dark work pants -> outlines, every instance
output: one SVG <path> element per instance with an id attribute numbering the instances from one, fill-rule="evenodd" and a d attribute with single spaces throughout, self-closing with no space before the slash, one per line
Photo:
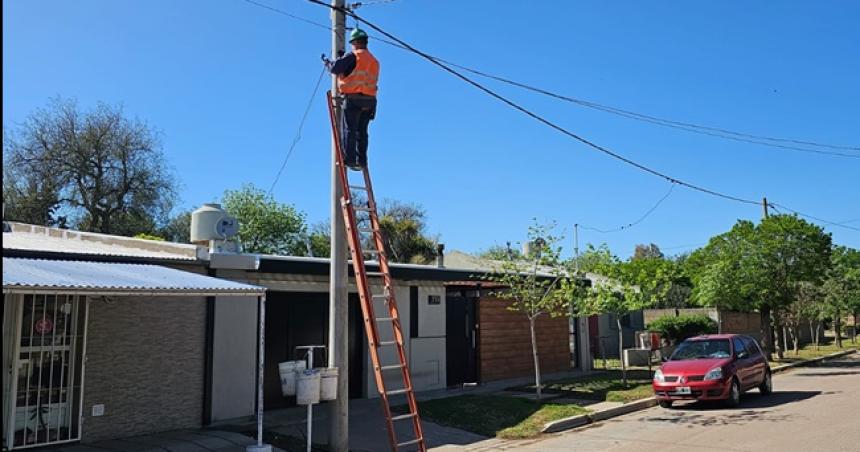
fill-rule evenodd
<path id="1" fill-rule="evenodd" d="M 377 101 L 375 97 L 360 95 L 347 95 L 344 109 L 345 135 L 343 146 L 344 157 L 346 165 L 353 166 L 357 165 L 363 167 L 367 165 L 368 134 L 369 122 L 375 118 Z"/>

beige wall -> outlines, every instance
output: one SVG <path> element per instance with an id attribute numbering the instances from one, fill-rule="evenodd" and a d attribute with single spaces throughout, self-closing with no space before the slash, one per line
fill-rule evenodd
<path id="1" fill-rule="evenodd" d="M 175 429 L 200 427 L 202 422 L 204 379 L 206 298 L 198 297 L 113 297 L 108 302 L 95 296 L 90 303 L 87 337 L 87 356 L 85 374 L 82 441 L 87 442 Z M 92 409 L 95 404 L 104 404 L 104 416 L 92 417 Z"/>

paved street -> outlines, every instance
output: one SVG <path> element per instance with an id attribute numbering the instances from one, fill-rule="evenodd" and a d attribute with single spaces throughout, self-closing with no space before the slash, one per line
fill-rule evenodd
<path id="1" fill-rule="evenodd" d="M 813 367 L 800 368 L 774 377 L 775 393 L 770 396 L 760 396 L 755 390 L 745 395 L 739 408 L 731 409 L 697 403 L 681 404 L 669 410 L 656 407 L 536 441 L 521 442 L 492 440 L 474 444 L 465 450 L 582 451 L 641 451 L 652 450 L 664 452 L 716 451 L 860 451 L 860 354 L 854 354 Z"/>

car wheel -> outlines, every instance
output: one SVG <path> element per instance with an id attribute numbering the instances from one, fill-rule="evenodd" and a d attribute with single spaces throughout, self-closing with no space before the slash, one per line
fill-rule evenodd
<path id="1" fill-rule="evenodd" d="M 767 371 L 765 375 L 763 382 L 759 386 L 759 390 L 761 394 L 767 395 L 772 393 L 772 377 L 771 372 Z"/>
<path id="2" fill-rule="evenodd" d="M 673 403 L 673 401 L 671 400 L 659 400 L 658 403 L 660 407 L 665 408 L 667 409 L 672 407 Z"/>
<path id="3" fill-rule="evenodd" d="M 725 402 L 726 406 L 731 407 L 737 407 L 740 403 L 740 395 L 741 393 L 739 384 L 737 380 L 733 378 L 731 385 L 728 398 Z"/>

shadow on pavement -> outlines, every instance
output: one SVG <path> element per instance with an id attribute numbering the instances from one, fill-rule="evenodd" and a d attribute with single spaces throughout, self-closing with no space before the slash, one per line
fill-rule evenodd
<path id="1" fill-rule="evenodd" d="M 798 373 L 794 376 L 805 377 L 816 377 L 839 376 L 856 375 L 860 374 L 860 370 L 856 370 L 854 371 L 846 371 L 824 372 L 820 372 Z"/>
<path id="2" fill-rule="evenodd" d="M 656 416 L 640 419 L 641 422 L 658 423 L 664 423 L 693 426 L 716 426 L 741 425 L 756 421 L 779 422 L 787 421 L 792 415 L 776 414 L 766 409 L 809 399 L 822 394 L 822 391 L 778 391 L 766 396 L 754 393 L 744 395 L 738 408 L 731 409 L 725 408 L 720 402 L 695 402 L 670 409 L 664 409 Z"/>
<path id="3" fill-rule="evenodd" d="M 822 394 L 822 391 L 775 391 L 769 395 L 764 395 L 756 393 L 746 393 L 742 396 L 741 401 L 740 408 L 744 409 L 751 408 L 768 408 L 783 405 L 790 403 L 806 400 Z"/>
<path id="4" fill-rule="evenodd" d="M 851 368 L 860 367 L 860 360 L 852 359 L 844 359 L 848 357 L 842 357 L 840 358 L 835 358 L 831 360 L 827 360 L 812 364 L 808 367 L 815 368 Z"/>

